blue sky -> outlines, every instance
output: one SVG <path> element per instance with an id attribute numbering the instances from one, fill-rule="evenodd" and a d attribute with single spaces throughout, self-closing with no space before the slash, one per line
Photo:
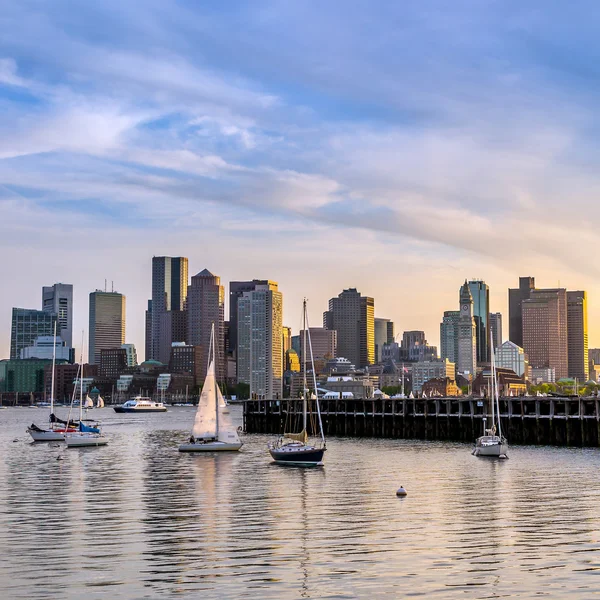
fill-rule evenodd
<path id="1" fill-rule="evenodd" d="M 506 312 L 506 290 L 521 275 L 535 275 L 540 286 L 562 285 L 590 291 L 591 344 L 600 342 L 593 314 L 599 309 L 597 248 L 599 131 L 600 11 L 593 2 L 458 1 L 454 2 L 242 2 L 106 1 L 99 3 L 24 0 L 3 3 L 0 13 L 0 243 L 5 257 L 0 273 L 7 285 L 0 297 L 0 346 L 7 349 L 11 306 L 37 307 L 42 286 L 61 280 L 76 285 L 76 329 L 87 328 L 87 294 L 108 279 L 128 297 L 128 339 L 143 348 L 143 312 L 150 289 L 151 255 L 188 255 L 193 273 L 207 267 L 227 281 L 255 277 L 277 279 L 284 294 L 286 322 L 297 329 L 302 295 L 309 295 L 313 323 L 319 322 L 328 298 L 351 286 L 376 298 L 376 315 L 394 319 L 401 329 L 425 329 L 431 342 L 437 343 L 442 310 L 456 309 L 459 285 L 465 277 L 481 277 L 491 285 L 493 309 Z"/>

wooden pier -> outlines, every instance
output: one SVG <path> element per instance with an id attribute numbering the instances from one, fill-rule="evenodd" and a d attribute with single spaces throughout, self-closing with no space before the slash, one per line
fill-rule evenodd
<path id="1" fill-rule="evenodd" d="M 483 417 L 490 424 L 491 416 L 487 399 L 468 397 L 449 397 L 433 399 L 341 399 L 320 401 L 322 420 L 326 436 L 377 437 L 407 439 L 448 440 L 472 442 L 483 433 Z M 512 397 L 500 399 L 501 420 L 503 431 L 510 443 L 596 447 L 600 445 L 600 399 L 596 397 Z M 295 431 L 301 428 L 302 400 L 296 399 L 284 400 L 253 400 L 244 402 L 244 424 L 246 432 L 280 434 L 285 429 Z M 314 416 L 316 409 L 314 399 L 310 408 Z"/>

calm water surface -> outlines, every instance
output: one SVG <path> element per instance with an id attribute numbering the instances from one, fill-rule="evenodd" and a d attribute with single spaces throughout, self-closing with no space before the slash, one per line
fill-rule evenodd
<path id="1" fill-rule="evenodd" d="M 174 408 L 164 415 L 118 415 L 108 408 L 92 412 L 103 421 L 111 445 L 103 448 L 73 449 L 30 443 L 25 427 L 33 421 L 43 424 L 48 409 L 17 409 L 0 410 L 0 598 L 63 598 L 313 598 L 398 597 L 455 598 L 590 598 L 600 594 L 600 451 L 513 446 L 508 462 L 473 458 L 468 445 L 409 441 L 330 439 L 324 469 L 305 469 L 272 465 L 266 449 L 267 436 L 247 435 L 242 453 L 197 455 L 179 454 L 176 446 L 189 435 L 194 408 Z M 401 483 L 410 494 L 402 500 L 394 495 Z"/>

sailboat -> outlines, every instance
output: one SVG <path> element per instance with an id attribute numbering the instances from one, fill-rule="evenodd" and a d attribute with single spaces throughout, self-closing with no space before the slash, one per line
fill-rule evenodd
<path id="1" fill-rule="evenodd" d="M 54 398 L 55 376 L 56 350 L 56 321 L 54 327 L 54 341 L 52 365 L 50 400 L 50 413 L 49 418 L 50 424 L 49 428 L 41 428 L 34 424 L 27 428 L 27 431 L 35 442 L 48 441 L 63 441 L 66 431 L 74 431 L 77 424 L 67 421 L 63 421 L 57 418 L 54 414 Z"/>
<path id="2" fill-rule="evenodd" d="M 312 445 L 308 443 L 307 422 L 307 396 L 308 390 L 306 372 L 306 360 L 302 356 L 303 388 L 302 396 L 303 402 L 303 429 L 298 433 L 286 433 L 274 443 L 269 444 L 269 451 L 275 463 L 288 465 L 303 466 L 322 466 L 324 453 L 326 449 L 326 444 L 322 424 L 318 396 L 317 392 L 314 397 L 316 402 L 321 444 Z M 317 385 L 313 354 L 307 315 L 306 298 L 303 302 L 303 320 L 304 354 L 309 348 L 313 378 L 313 385 L 316 393 Z"/>
<path id="3" fill-rule="evenodd" d="M 243 444 L 238 435 L 237 429 L 232 420 L 217 382 L 215 369 L 216 365 L 215 336 L 213 322 L 209 348 L 209 357 L 207 373 L 201 393 L 189 442 L 179 446 L 179 452 L 204 452 L 227 451 L 238 451 Z"/>
<path id="4" fill-rule="evenodd" d="M 492 337 L 491 350 L 491 387 L 492 391 L 491 398 L 491 428 L 485 429 L 485 419 L 483 420 L 484 426 L 484 434 L 476 440 L 475 447 L 471 453 L 475 456 L 508 458 L 508 443 L 506 439 L 502 434 L 499 402 L 498 383 L 497 379 L 493 343 Z"/>
<path id="5" fill-rule="evenodd" d="M 99 408 L 103 408 L 105 405 L 103 398 L 99 395 L 97 399 L 96 407 Z"/>
<path id="6" fill-rule="evenodd" d="M 65 440 L 68 448 L 75 447 L 88 447 L 103 446 L 108 443 L 108 439 L 102 434 L 98 426 L 93 427 L 85 425 L 82 420 L 83 415 L 82 413 L 84 405 L 83 394 L 83 349 L 81 355 L 80 390 L 79 413 L 79 429 L 76 431 L 65 433 Z M 83 347 L 83 339 L 82 341 L 82 349 Z"/>
<path id="7" fill-rule="evenodd" d="M 94 403 L 92 399 L 89 395 L 86 395 L 86 397 L 85 402 L 83 406 L 86 410 L 89 409 L 93 409 L 94 407 Z"/>

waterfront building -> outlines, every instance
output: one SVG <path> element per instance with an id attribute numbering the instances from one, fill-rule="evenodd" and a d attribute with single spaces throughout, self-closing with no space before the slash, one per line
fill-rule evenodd
<path id="1" fill-rule="evenodd" d="M 57 364 L 55 370 L 55 400 L 62 402 L 70 402 L 72 397 L 76 379 L 78 375 L 79 364 Z M 47 362 L 44 371 L 45 387 L 46 397 L 49 398 L 51 391 L 52 369 L 51 361 Z M 98 376 L 98 365 L 84 364 L 84 379 L 89 377 L 93 379 Z"/>
<path id="2" fill-rule="evenodd" d="M 42 289 L 42 309 L 44 312 L 57 315 L 57 333 L 69 348 L 73 347 L 72 338 L 73 316 L 73 285 L 67 284 L 57 283 L 51 286 L 44 286 Z"/>
<path id="3" fill-rule="evenodd" d="M 588 364 L 590 379 L 593 379 L 595 381 L 599 381 L 597 374 L 600 369 L 600 348 L 593 349 L 588 349 Z"/>
<path id="4" fill-rule="evenodd" d="M 126 317 L 125 311 L 126 307 L 126 299 L 124 295 L 114 291 L 108 292 L 97 290 L 89 294 L 89 340 L 88 361 L 92 364 L 99 364 L 101 349 L 119 348 L 125 341 Z"/>
<path id="5" fill-rule="evenodd" d="M 36 358 L 39 359 L 52 359 L 54 350 L 56 347 L 56 360 L 70 361 L 72 357 L 72 349 L 68 347 L 61 337 L 49 335 L 51 336 L 41 336 L 37 337 L 32 346 L 21 349 L 19 358 L 24 359 Z"/>
<path id="6" fill-rule="evenodd" d="M 187 327 L 187 319 L 188 315 L 187 311 L 181 310 L 172 310 L 170 311 L 165 311 L 160 315 L 159 330 L 159 350 L 158 361 L 165 365 L 169 362 L 172 344 L 178 342 L 185 343 L 188 334 Z"/>
<path id="7" fill-rule="evenodd" d="M 214 324 L 215 354 L 216 363 L 215 368 L 217 380 L 222 381 L 226 380 L 224 319 L 225 303 L 225 290 L 220 281 L 220 277 L 211 273 L 207 268 L 192 277 L 187 294 L 187 344 L 194 346 L 201 346 L 208 360 L 208 355 L 211 337 L 211 332 Z M 207 368 L 207 363 L 202 367 L 200 378 L 204 380 Z"/>
<path id="8" fill-rule="evenodd" d="M 155 359 L 159 357 L 161 346 L 164 348 L 166 342 L 162 343 L 160 336 L 161 331 L 161 320 L 163 313 L 171 311 L 184 311 L 188 287 L 188 258 L 181 257 L 154 256 L 152 260 L 152 295 L 151 316 L 152 326 L 151 357 L 146 356 L 146 361 L 150 358 Z M 167 342 L 167 347 L 171 345 Z"/>
<path id="9" fill-rule="evenodd" d="M 522 302 L 530 298 L 531 293 L 535 288 L 535 279 L 532 277 L 519 277 L 519 287 L 515 289 L 509 289 L 509 340 L 515 343 L 517 346 L 524 347 L 523 334 Z"/>
<path id="10" fill-rule="evenodd" d="M 175 343 L 172 345 L 169 363 L 169 372 L 176 374 L 187 374 L 193 377 L 193 386 L 200 386 L 204 381 L 206 374 L 206 368 L 205 364 L 207 360 L 202 346 L 196 346 L 180 343 Z"/>
<path id="11" fill-rule="evenodd" d="M 499 347 L 495 349 L 495 363 L 498 368 L 508 369 L 513 371 L 519 376 L 528 376 L 529 364 L 528 359 L 523 349 L 510 341 L 506 341 Z"/>
<path id="12" fill-rule="evenodd" d="M 554 367 L 550 368 L 530 368 L 531 376 L 530 380 L 532 384 L 537 385 L 544 383 L 556 383 L 556 373 Z"/>
<path id="13" fill-rule="evenodd" d="M 460 315 L 458 321 L 458 355 L 457 368 L 459 373 L 468 378 L 474 378 L 476 375 L 477 353 L 476 330 L 476 324 L 473 315 L 473 301 L 470 289 L 466 280 L 461 288 L 459 296 L 460 304 Z"/>
<path id="14" fill-rule="evenodd" d="M 259 398 L 274 399 L 283 397 L 283 355 L 282 348 L 283 332 L 282 328 L 283 298 L 276 282 L 269 281 L 265 284 L 256 284 L 253 290 L 244 292 L 236 299 L 238 311 L 237 321 L 237 367 L 238 381 L 249 384 L 251 397 Z"/>
<path id="15" fill-rule="evenodd" d="M 502 326 L 502 317 L 501 313 L 497 312 L 495 313 L 490 313 L 489 317 L 490 329 L 493 345 L 494 348 L 498 348 L 503 345 Z"/>
<path id="16" fill-rule="evenodd" d="M 324 313 L 323 324 L 326 329 L 337 331 L 337 354 L 348 359 L 354 364 L 364 367 L 375 363 L 375 349 L 374 298 L 362 296 L 354 287 L 341 292 L 336 298 L 329 299 L 329 310 Z"/>
<path id="17" fill-rule="evenodd" d="M 458 361 L 458 336 L 460 311 L 454 310 L 452 311 L 445 311 L 442 322 L 440 325 L 440 355 L 442 359 L 447 359 L 455 363 Z"/>
<path id="18" fill-rule="evenodd" d="M 364 399 L 373 398 L 375 387 L 375 382 L 373 378 L 367 377 L 339 376 L 328 376 L 321 387 L 331 393 L 337 393 L 342 398 Z M 309 387 L 312 388 L 309 383 Z"/>
<path id="19" fill-rule="evenodd" d="M 0 392 L 27 393 L 44 393 L 44 373 L 45 367 L 52 364 L 52 359 L 41 359 L 32 358 L 28 359 L 12 359 L 0 361 Z M 57 361 L 61 363 L 65 361 Z"/>
<path id="20" fill-rule="evenodd" d="M 121 344 L 121 348 L 126 351 L 126 357 L 127 367 L 133 367 L 137 366 L 138 362 L 136 349 L 134 344 L 129 343 Z"/>
<path id="21" fill-rule="evenodd" d="M 383 345 L 394 343 L 394 324 L 390 319 L 380 318 L 374 318 L 375 344 L 375 362 L 378 363 L 383 361 L 382 353 Z"/>
<path id="22" fill-rule="evenodd" d="M 98 367 L 98 375 L 101 377 L 115 379 L 127 368 L 127 350 L 121 347 L 119 348 L 104 348 L 100 350 L 100 359 Z M 84 371 L 84 375 L 86 375 L 85 370 Z"/>
<path id="23" fill-rule="evenodd" d="M 516 373 L 509 369 L 501 368 L 496 368 L 496 379 L 499 395 L 503 397 L 518 396 L 524 395 L 528 389 L 524 377 L 519 377 Z M 492 375 L 490 367 L 485 367 L 477 376 L 474 380 L 472 386 L 472 393 L 477 396 L 482 396 L 491 397 L 491 385 Z"/>
<path id="24" fill-rule="evenodd" d="M 456 365 L 447 359 L 442 360 L 431 360 L 414 363 L 410 366 L 411 373 L 412 387 L 412 392 L 420 392 L 424 383 L 431 379 L 448 378 L 453 381 L 456 379 Z"/>
<path id="25" fill-rule="evenodd" d="M 434 378 L 427 381 L 422 385 L 421 390 L 423 397 L 427 396 L 429 398 L 433 396 L 444 397 L 453 397 L 461 395 L 462 393 L 455 381 L 448 377 L 442 378 Z"/>
<path id="26" fill-rule="evenodd" d="M 568 376 L 567 292 L 564 288 L 531 290 L 529 299 L 522 300 L 523 348 L 529 359 L 532 368 L 554 368 L 556 378 L 560 379 Z"/>
<path id="27" fill-rule="evenodd" d="M 10 359 L 19 359 L 21 350 L 32 346 L 37 338 L 41 336 L 54 336 L 54 326 L 58 316 L 54 313 L 50 313 L 39 310 L 19 308 L 12 308 Z"/>
<path id="28" fill-rule="evenodd" d="M 477 364 L 489 363 L 490 359 L 490 353 L 489 349 L 490 339 L 490 328 L 489 315 L 490 311 L 489 292 L 489 287 L 484 281 L 478 280 L 470 280 L 468 284 L 473 302 L 473 318 L 475 319 L 476 331 L 476 348 Z"/>
<path id="29" fill-rule="evenodd" d="M 581 383 L 589 380 L 588 346 L 587 295 L 585 291 L 567 291 L 567 328 L 568 350 L 568 374 L 570 378 L 577 378 Z"/>

